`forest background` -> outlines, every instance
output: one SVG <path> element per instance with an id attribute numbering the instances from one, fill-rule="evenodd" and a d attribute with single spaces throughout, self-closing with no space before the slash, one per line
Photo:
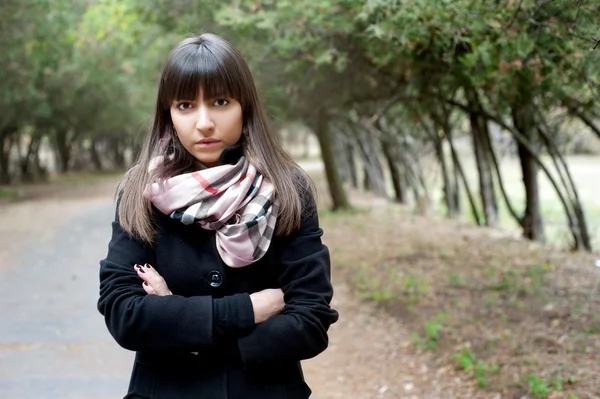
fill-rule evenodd
<path id="1" fill-rule="evenodd" d="M 414 346 L 424 351 L 436 351 L 450 365 L 467 374 L 480 389 L 504 393 L 510 397 L 600 397 L 598 353 L 597 274 L 593 259 L 600 244 L 600 112 L 600 2 L 577 0 L 365 0 L 220 0 L 4 0 L 0 5 L 0 197 L 8 201 L 23 199 L 32 187 L 71 180 L 94 182 L 97 176 L 114 177 L 127 168 L 135 158 L 152 114 L 158 73 L 167 51 L 185 35 L 206 32 L 220 33 L 237 46 L 250 63 L 262 97 L 284 147 L 311 172 L 320 189 L 324 231 L 330 230 L 334 264 L 360 297 L 373 303 L 414 330 Z"/>

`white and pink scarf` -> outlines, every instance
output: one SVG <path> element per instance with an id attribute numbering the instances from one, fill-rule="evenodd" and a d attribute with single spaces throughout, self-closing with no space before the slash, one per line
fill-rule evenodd
<path id="1" fill-rule="evenodd" d="M 235 165 L 221 165 L 175 176 L 158 183 L 151 183 L 144 194 L 161 212 L 187 225 L 198 223 L 203 229 L 216 231 L 216 246 L 224 263 L 235 268 L 246 266 L 262 258 L 269 247 L 274 233 L 278 210 L 273 184 L 266 180 L 245 157 L 241 157 Z M 160 156 L 152 160 L 150 170 L 164 159 Z"/>

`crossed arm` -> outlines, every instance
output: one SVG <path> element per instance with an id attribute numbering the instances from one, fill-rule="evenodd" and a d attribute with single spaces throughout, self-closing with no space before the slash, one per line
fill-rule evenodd
<path id="1" fill-rule="evenodd" d="M 316 356 L 328 346 L 327 329 L 338 319 L 338 313 L 329 307 L 333 292 L 329 275 L 329 252 L 321 242 L 322 232 L 316 216 L 304 222 L 300 230 L 288 238 L 281 260 L 284 269 L 280 279 L 282 290 L 266 290 L 255 293 L 237 294 L 229 297 L 214 299 L 210 296 L 184 297 L 170 294 L 168 288 L 156 271 L 145 266 L 133 268 L 142 259 L 153 262 L 153 252 L 144 244 L 134 239 L 122 230 L 117 220 L 113 224 L 113 233 L 109 246 L 107 258 L 100 262 L 100 297 L 98 301 L 98 309 L 104 316 L 109 331 L 120 345 L 131 350 L 179 350 L 211 353 L 219 343 L 219 333 L 214 324 L 213 306 L 217 301 L 224 300 L 227 308 L 232 310 L 228 316 L 241 318 L 230 324 L 240 327 L 236 335 L 239 352 L 246 366 L 258 363 L 286 360 L 300 360 Z M 248 315 L 254 313 L 253 321 Z"/>
<path id="2" fill-rule="evenodd" d="M 258 324 L 281 312 L 284 308 L 285 304 L 283 291 L 280 289 L 266 289 L 261 291 L 256 292 L 249 295 L 251 301 L 255 324 Z M 168 296 L 173 295 L 163 277 L 149 264 L 141 265 L 135 264 L 134 269 L 142 281 L 142 287 L 148 295 Z"/>

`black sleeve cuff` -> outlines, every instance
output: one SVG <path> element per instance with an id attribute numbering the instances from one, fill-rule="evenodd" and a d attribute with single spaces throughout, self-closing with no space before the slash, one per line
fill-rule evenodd
<path id="1" fill-rule="evenodd" d="M 213 299 L 213 328 L 214 334 L 224 335 L 233 334 L 252 327 L 255 325 L 254 320 L 254 313 L 249 294 L 245 293 L 225 297 Z"/>

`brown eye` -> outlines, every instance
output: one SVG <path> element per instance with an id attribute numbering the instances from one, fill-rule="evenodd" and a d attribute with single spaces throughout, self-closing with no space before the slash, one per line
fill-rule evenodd
<path id="1" fill-rule="evenodd" d="M 186 110 L 192 107 L 192 104 L 188 102 L 182 102 L 177 105 L 177 109 L 180 110 Z"/>
<path id="2" fill-rule="evenodd" d="M 225 99 L 218 99 L 212 104 L 215 106 L 220 107 L 225 106 L 229 104 L 229 101 Z"/>

